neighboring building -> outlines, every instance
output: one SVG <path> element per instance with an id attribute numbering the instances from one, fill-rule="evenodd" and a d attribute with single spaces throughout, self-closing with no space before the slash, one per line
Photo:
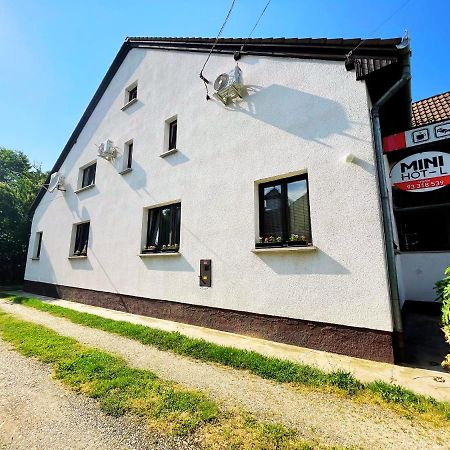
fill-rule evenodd
<path id="1" fill-rule="evenodd" d="M 384 149 L 391 172 L 392 184 L 392 200 L 395 232 L 396 256 L 398 271 L 400 298 L 402 303 L 406 301 L 422 301 L 434 302 L 436 298 L 435 282 L 443 278 L 445 269 L 450 266 L 450 91 L 416 102 L 412 104 L 412 129 L 385 137 L 384 142 Z"/>
<path id="2" fill-rule="evenodd" d="M 102 306 L 376 360 L 393 361 L 395 289 L 389 281 L 392 271 L 385 256 L 392 240 L 385 240 L 378 182 L 370 108 L 399 80 L 401 87 L 381 109 L 381 128 L 385 137 L 410 127 L 411 119 L 409 78 L 404 76 L 409 60 L 409 47 L 400 39 L 249 39 L 220 39 L 203 74 L 210 80 L 233 69 L 235 51 L 248 95 L 225 106 L 215 98 L 207 102 L 199 74 L 214 39 L 127 38 L 52 170 L 64 176 L 64 185 L 50 193 L 43 188 L 35 201 L 25 285 L 25 290 Z M 51 190 L 58 185 L 58 177 L 51 179 Z"/>

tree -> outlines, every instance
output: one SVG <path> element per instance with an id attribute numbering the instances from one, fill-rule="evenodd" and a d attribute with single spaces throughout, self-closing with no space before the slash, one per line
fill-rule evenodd
<path id="1" fill-rule="evenodd" d="M 40 165 L 32 164 L 24 153 L 0 147 L 0 283 L 22 281 L 24 273 L 31 222 L 31 216 L 30 207 L 40 188 L 45 181 L 47 174 L 41 170 Z"/>

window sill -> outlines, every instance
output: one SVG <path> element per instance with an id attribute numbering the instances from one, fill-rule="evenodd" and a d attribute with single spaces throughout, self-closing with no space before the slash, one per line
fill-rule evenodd
<path id="1" fill-rule="evenodd" d="M 132 171 L 133 170 L 130 166 L 130 168 L 127 168 L 119 172 L 120 175 L 123 175 L 128 173 Z"/>
<path id="2" fill-rule="evenodd" d="M 254 253 L 276 253 L 297 252 L 307 252 L 316 251 L 318 247 L 312 246 L 296 247 L 292 246 L 294 247 L 265 247 L 257 248 L 250 250 Z"/>
<path id="3" fill-rule="evenodd" d="M 76 190 L 75 192 L 74 190 L 75 194 L 77 194 L 83 192 L 92 188 L 95 187 L 95 184 L 91 184 L 91 185 L 86 186 Z"/>
<path id="4" fill-rule="evenodd" d="M 168 257 L 181 256 L 181 253 L 179 252 L 160 252 L 158 253 L 140 253 L 138 256 L 142 258 L 143 257 Z"/>
<path id="5" fill-rule="evenodd" d="M 74 259 L 87 259 L 87 255 L 72 255 L 74 256 L 70 256 L 67 258 L 71 260 Z"/>
<path id="6" fill-rule="evenodd" d="M 165 158 L 165 157 L 177 152 L 179 150 L 175 148 L 173 149 L 171 149 L 159 155 L 161 158 Z"/>
<path id="7" fill-rule="evenodd" d="M 31 260 L 35 261 L 39 261 L 41 259 L 38 257 L 32 257 Z"/>
<path id="8" fill-rule="evenodd" d="M 124 105 L 121 109 L 123 111 L 129 107 L 133 104 L 137 102 L 138 100 L 139 99 L 135 98 L 133 99 Z"/>

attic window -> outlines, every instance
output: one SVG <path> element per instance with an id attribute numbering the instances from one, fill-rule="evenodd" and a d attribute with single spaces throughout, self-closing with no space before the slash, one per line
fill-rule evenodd
<path id="1" fill-rule="evenodd" d="M 136 102 L 137 102 L 138 90 L 138 84 L 136 80 L 135 82 L 128 86 L 125 90 L 124 103 L 124 107 L 123 105 L 122 110 L 126 109 L 127 107 Z"/>
<path id="2" fill-rule="evenodd" d="M 177 116 L 175 115 L 165 121 L 164 144 L 163 153 L 159 156 L 164 157 L 177 152 Z"/>
<path id="3" fill-rule="evenodd" d="M 133 100 L 137 99 L 137 85 L 133 87 L 133 88 L 128 91 L 128 100 L 129 102 Z"/>

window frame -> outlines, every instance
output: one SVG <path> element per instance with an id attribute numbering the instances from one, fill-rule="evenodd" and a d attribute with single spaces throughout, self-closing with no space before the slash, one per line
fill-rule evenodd
<path id="1" fill-rule="evenodd" d="M 93 186 L 95 186 L 96 175 L 96 171 L 97 161 L 92 162 L 80 169 L 81 171 L 81 181 L 79 190 L 80 189 L 84 189 Z M 91 183 L 89 184 L 85 184 L 85 179 L 86 181 L 89 179 L 86 175 L 93 167 L 94 169 L 93 178 Z"/>
<path id="2" fill-rule="evenodd" d="M 277 241 L 263 242 L 258 238 L 255 243 L 255 248 L 270 247 L 278 248 L 283 247 L 306 247 L 313 246 L 312 232 L 311 227 L 311 214 L 309 192 L 309 183 L 308 172 L 298 175 L 274 179 L 270 181 L 258 183 L 258 217 L 259 221 L 258 228 L 259 237 L 263 239 L 265 235 L 264 224 L 264 189 L 273 186 L 280 185 L 281 189 L 282 202 L 281 215 L 281 222 L 282 234 L 281 241 Z M 310 233 L 310 240 L 291 240 L 289 234 L 290 234 L 289 225 L 290 217 L 289 219 L 288 197 L 288 184 L 292 183 L 298 181 L 306 181 L 307 193 L 306 191 L 308 206 L 308 217 Z"/>
<path id="3" fill-rule="evenodd" d="M 145 237 L 141 254 L 156 253 L 178 253 L 180 248 L 181 222 L 181 201 L 167 204 L 151 207 L 145 209 L 146 219 L 146 228 Z M 155 213 L 167 209 L 171 209 L 170 231 L 169 245 L 163 244 L 156 244 L 152 238 L 157 231 L 160 232 L 161 226 L 162 214 L 160 213 L 155 217 Z M 179 220 L 177 226 L 177 208 L 179 208 Z M 157 229 L 153 228 L 157 225 Z"/>
<path id="4" fill-rule="evenodd" d="M 123 105 L 121 108 L 122 112 L 123 111 L 133 104 L 137 102 L 139 93 L 138 80 L 136 80 L 125 88 L 124 92 L 124 96 Z M 135 95 L 132 94 L 135 93 Z"/>
<path id="5" fill-rule="evenodd" d="M 134 145 L 134 141 L 135 140 L 131 139 L 126 142 L 125 141 L 124 147 L 122 163 L 121 174 L 128 172 L 132 170 L 133 160 Z"/>
<path id="6" fill-rule="evenodd" d="M 133 155 L 134 145 L 133 141 L 130 141 L 127 145 L 127 160 L 126 169 L 131 169 L 132 167 Z"/>
<path id="7" fill-rule="evenodd" d="M 138 89 L 137 82 L 135 85 L 127 89 L 128 96 L 127 94 L 128 99 L 127 103 L 137 100 L 138 93 Z"/>
<path id="8" fill-rule="evenodd" d="M 42 246 L 43 231 L 39 231 L 35 233 L 34 249 L 32 259 L 38 260 L 40 257 Z"/>
<path id="9" fill-rule="evenodd" d="M 85 221 L 73 225 L 73 243 L 70 254 L 70 257 L 87 257 L 88 250 L 89 246 L 90 228 L 90 221 Z M 83 236 L 83 230 L 85 234 L 86 231 L 82 229 L 86 227 L 87 226 L 87 236 L 85 236 L 85 242 Z M 80 252 L 79 249 L 83 243 L 83 247 Z M 84 252 L 82 251 L 85 246 L 87 251 Z"/>
<path id="10" fill-rule="evenodd" d="M 170 151 L 178 149 L 177 148 L 177 144 L 178 128 L 177 124 L 178 120 L 176 116 L 174 119 L 168 122 L 168 142 L 166 151 Z M 173 127 L 175 127 L 175 129 L 174 138 L 172 133 Z"/>

